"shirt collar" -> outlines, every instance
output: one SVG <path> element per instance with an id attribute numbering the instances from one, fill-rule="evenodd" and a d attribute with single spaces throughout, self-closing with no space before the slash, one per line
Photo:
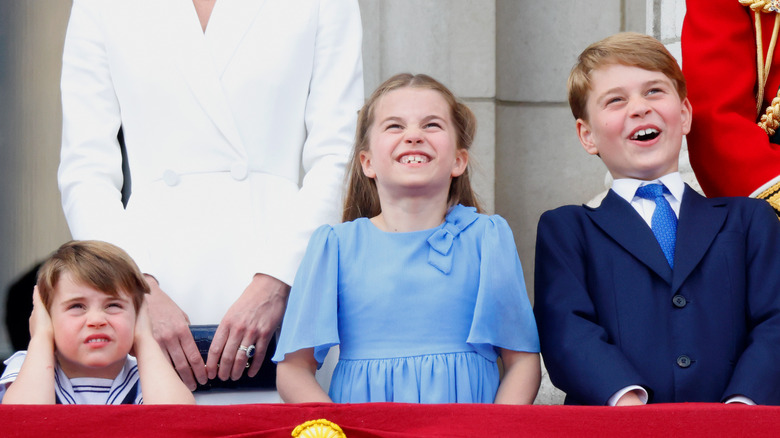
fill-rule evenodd
<path id="1" fill-rule="evenodd" d="M 620 197 L 631 203 L 635 196 L 636 190 L 641 186 L 654 183 L 659 183 L 664 185 L 669 191 L 676 202 L 680 203 L 682 199 L 685 187 L 683 180 L 679 172 L 672 172 L 654 180 L 649 181 L 627 178 L 617 179 L 613 181 L 612 188 Z"/>

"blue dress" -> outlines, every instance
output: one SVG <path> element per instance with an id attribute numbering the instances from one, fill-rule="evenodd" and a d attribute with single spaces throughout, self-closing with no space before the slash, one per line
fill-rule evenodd
<path id="1" fill-rule="evenodd" d="M 478 214 L 474 208 L 458 205 L 450 209 L 443 224 L 433 229 L 393 234 L 379 230 L 366 218 L 318 229 L 312 237 L 292 288 L 274 361 L 284 361 L 285 354 L 313 347 L 315 358 L 321 365 L 330 347 L 340 344 L 340 356 L 331 381 L 329 394 L 334 402 L 493 403 L 498 386 L 499 375 L 496 363 L 498 347 L 518 351 L 539 352 L 539 340 L 511 230 L 503 217 Z"/>

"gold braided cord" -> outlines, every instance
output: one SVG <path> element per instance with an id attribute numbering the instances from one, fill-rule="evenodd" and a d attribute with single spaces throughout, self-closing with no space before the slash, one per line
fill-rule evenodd
<path id="1" fill-rule="evenodd" d="M 764 81 L 766 81 L 768 77 L 770 68 L 772 63 L 773 56 L 777 41 L 780 27 L 780 14 L 776 14 L 774 23 L 772 36 L 769 47 L 766 61 L 764 67 Z"/>
<path id="2" fill-rule="evenodd" d="M 757 113 L 760 114 L 764 93 L 766 81 L 766 77 L 764 74 L 765 69 L 764 68 L 763 45 L 762 36 L 763 33 L 760 16 L 760 12 L 754 12 L 755 18 L 755 25 L 757 52 L 757 70 L 758 78 L 757 103 Z"/>
<path id="3" fill-rule="evenodd" d="M 756 102 L 757 113 L 760 114 L 763 102 L 766 84 L 769 74 L 780 28 L 780 0 L 738 0 L 741 5 L 749 7 L 754 13 L 756 36 L 757 58 L 757 74 L 758 80 Z M 766 110 L 765 114 L 761 116 L 758 126 L 770 135 L 774 134 L 778 127 L 780 116 L 780 88 L 777 96 Z M 761 13 L 776 13 L 769 49 L 765 60 L 763 53 L 763 33 L 761 23 Z"/>
<path id="4" fill-rule="evenodd" d="M 780 125 L 780 89 L 779 91 L 779 95 L 773 99 L 771 103 L 767 108 L 765 114 L 761 116 L 758 126 L 760 127 L 770 136 L 774 135 Z"/>

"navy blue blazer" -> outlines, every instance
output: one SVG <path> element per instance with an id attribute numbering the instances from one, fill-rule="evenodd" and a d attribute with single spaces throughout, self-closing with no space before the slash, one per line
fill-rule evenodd
<path id="1" fill-rule="evenodd" d="M 651 402 L 721 402 L 734 395 L 745 395 L 759 404 L 780 404 L 780 223 L 767 202 L 746 198 L 706 199 L 686 185 L 680 209 L 674 266 L 672 271 L 647 224 L 630 204 L 611 190 L 598 208 L 566 206 L 544 213 L 539 222 L 536 250 L 535 309 L 543 358 L 553 384 L 567 393 L 566 404 L 604 405 L 615 392 L 634 383 L 648 389 Z"/>

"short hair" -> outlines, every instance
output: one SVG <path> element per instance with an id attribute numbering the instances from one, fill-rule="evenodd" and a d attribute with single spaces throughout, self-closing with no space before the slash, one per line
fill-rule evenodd
<path id="1" fill-rule="evenodd" d="M 469 107 L 456 98 L 448 88 L 430 76 L 423 74 L 400 73 L 389 78 L 376 89 L 359 112 L 354 147 L 347 175 L 347 187 L 342 218 L 346 222 L 362 217 L 373 217 L 381 213 L 378 193 L 375 181 L 364 174 L 360 160 L 360 153 L 369 149 L 369 134 L 375 118 L 375 108 L 380 99 L 390 92 L 404 88 L 430 89 L 438 92 L 445 99 L 451 111 L 451 115 L 457 136 L 457 148 L 468 151 L 472 144 L 476 131 L 476 118 Z M 463 174 L 453 179 L 450 186 L 448 201 L 450 205 L 461 204 L 474 207 L 481 213 L 482 209 L 477 197 L 471 186 L 469 164 Z"/>
<path id="2" fill-rule="evenodd" d="M 47 310 L 50 311 L 51 305 L 57 285 L 63 273 L 68 272 L 76 283 L 93 288 L 110 296 L 119 298 L 121 292 L 129 295 L 133 302 L 134 308 L 138 313 L 144 298 L 144 294 L 150 293 L 150 288 L 136 264 L 128 254 L 117 246 L 106 242 L 91 240 L 78 241 L 74 240 L 66 243 L 59 247 L 42 265 L 38 272 L 37 285 L 40 297 Z"/>
<path id="3" fill-rule="evenodd" d="M 611 65 L 619 64 L 651 71 L 661 72 L 672 81 L 681 100 L 685 99 L 687 92 L 686 82 L 679 65 L 675 59 L 661 42 L 650 36 L 632 32 L 624 32 L 610 36 L 590 45 L 580 54 L 576 63 L 572 69 L 567 82 L 569 104 L 574 118 L 586 120 L 588 116 L 586 108 L 588 96 L 591 90 L 592 71 Z"/>

